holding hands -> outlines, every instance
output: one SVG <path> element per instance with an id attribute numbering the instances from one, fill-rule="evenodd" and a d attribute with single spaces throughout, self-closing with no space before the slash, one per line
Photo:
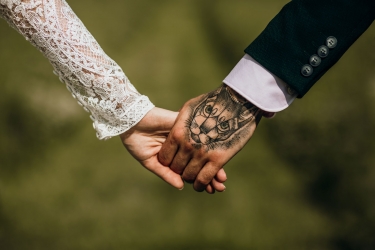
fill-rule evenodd
<path id="1" fill-rule="evenodd" d="M 270 116 L 270 114 L 261 110 L 239 95 L 227 86 L 223 85 L 211 92 L 192 99 L 185 103 L 179 113 L 159 108 L 154 108 L 135 126 L 120 136 L 123 143 L 132 156 L 146 168 L 177 189 L 182 189 L 185 182 L 192 183 L 195 190 L 200 192 L 205 190 L 209 193 L 225 191 L 224 183 L 227 178 L 223 167 L 236 153 L 240 151 L 252 136 L 262 116 Z"/>
<path id="2" fill-rule="evenodd" d="M 161 147 L 158 157 L 160 164 L 167 166 L 177 174 L 182 176 L 183 180 L 189 183 L 192 183 L 195 190 L 200 192 L 205 190 L 209 193 L 213 193 L 215 189 L 222 192 L 221 185 L 220 172 L 225 164 L 238 152 L 239 152 L 252 136 L 263 114 L 266 116 L 270 115 L 264 112 L 239 95 L 227 86 L 223 85 L 212 92 L 194 98 L 185 103 L 181 110 L 173 127 L 166 140 Z"/>
<path id="3" fill-rule="evenodd" d="M 166 165 L 164 165 L 158 161 L 158 157 L 157 155 L 166 139 L 176 120 L 178 113 L 156 107 L 147 113 L 147 114 L 139 123 L 124 133 L 120 135 L 123 144 L 132 156 L 138 161 L 147 169 L 177 189 L 181 189 L 184 187 L 184 183 L 180 175 L 174 172 Z M 226 175 L 223 169 L 217 172 L 215 179 L 207 186 L 208 193 L 214 193 L 215 190 L 220 191 L 224 191 L 226 187 L 222 184 L 226 179 Z"/>

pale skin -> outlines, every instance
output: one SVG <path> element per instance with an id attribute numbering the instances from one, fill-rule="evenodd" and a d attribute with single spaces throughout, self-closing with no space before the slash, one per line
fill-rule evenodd
<path id="1" fill-rule="evenodd" d="M 176 173 L 166 165 L 160 163 L 157 155 L 162 147 L 162 145 L 166 140 L 169 133 L 173 126 L 178 115 L 178 113 L 156 107 L 149 111 L 146 115 L 139 123 L 126 132 L 120 135 L 120 137 L 124 145 L 131 155 L 147 169 L 174 187 L 181 190 L 184 186 L 184 182 L 179 173 Z M 227 178 L 225 172 L 222 170 L 217 172 L 205 188 L 207 192 L 211 194 L 217 191 L 221 192 L 225 190 L 224 182 L 225 182 Z"/>
<path id="2" fill-rule="evenodd" d="M 180 174 L 185 181 L 193 184 L 194 189 L 199 192 L 204 191 L 215 178 L 215 176 L 232 157 L 240 151 L 252 136 L 262 116 L 264 116 L 268 118 L 274 116 L 274 113 L 265 112 L 257 108 L 228 87 L 224 85 L 213 92 L 199 96 L 190 100 L 184 104 L 170 133 L 167 139 L 163 144 L 158 155 L 159 162 L 165 166 L 169 166 L 175 173 Z"/>

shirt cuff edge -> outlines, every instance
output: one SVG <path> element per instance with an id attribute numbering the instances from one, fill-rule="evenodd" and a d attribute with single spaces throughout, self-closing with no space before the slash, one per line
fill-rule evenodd
<path id="1" fill-rule="evenodd" d="M 225 80 L 223 80 L 223 83 L 227 85 L 243 97 L 256 106 L 264 111 L 271 112 L 279 112 L 288 108 L 290 104 L 294 101 L 295 98 L 292 98 L 292 99 L 288 101 L 288 103 L 283 106 L 275 108 L 269 108 L 264 106 L 260 103 L 254 100 L 243 92 L 243 91 L 234 86 L 230 83 Z"/>

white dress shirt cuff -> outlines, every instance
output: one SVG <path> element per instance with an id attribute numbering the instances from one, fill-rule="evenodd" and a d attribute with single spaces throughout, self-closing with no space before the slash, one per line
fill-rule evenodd
<path id="1" fill-rule="evenodd" d="M 227 77 L 223 81 L 223 82 L 249 101 L 264 111 L 273 112 L 281 111 L 287 108 L 293 101 L 297 97 L 297 93 L 282 80 L 263 67 L 249 55 L 245 54 L 244 56 L 233 69 Z"/>

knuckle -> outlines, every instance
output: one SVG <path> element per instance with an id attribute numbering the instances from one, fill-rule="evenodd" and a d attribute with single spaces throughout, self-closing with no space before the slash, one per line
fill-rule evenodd
<path id="1" fill-rule="evenodd" d="M 201 148 L 196 151 L 196 156 L 201 159 L 202 158 L 207 156 L 207 153 L 205 149 Z"/>
<path id="2" fill-rule="evenodd" d="M 169 162 L 165 159 L 159 159 L 159 162 L 164 166 L 168 166 L 169 164 Z"/>
<path id="3" fill-rule="evenodd" d="M 193 145 L 190 143 L 185 143 L 183 149 L 184 147 L 184 152 L 188 153 L 189 152 L 193 151 L 194 149 Z"/>
<path id="4" fill-rule="evenodd" d="M 182 176 L 183 180 L 187 182 L 188 183 L 194 183 L 195 179 L 195 176 L 191 174 L 186 173 L 184 172 Z"/>
<path id="5" fill-rule="evenodd" d="M 176 141 L 175 140 L 174 132 L 170 132 L 170 135 L 169 133 L 167 140 L 163 143 L 167 145 L 171 145 L 175 144 Z"/>
<path id="6" fill-rule="evenodd" d="M 182 171 L 179 165 L 178 165 L 174 163 L 172 163 L 170 167 L 171 170 L 176 173 L 180 175 L 181 175 Z"/>
<path id="7" fill-rule="evenodd" d="M 200 186 L 206 186 L 210 183 L 211 179 L 205 174 L 201 176 L 199 176 L 196 180 L 197 184 Z"/>
<path id="8" fill-rule="evenodd" d="M 158 159 L 160 163 L 164 165 L 168 165 L 169 163 L 167 159 L 167 157 L 165 153 L 163 152 L 165 151 L 160 151 L 158 155 Z"/>
<path id="9" fill-rule="evenodd" d="M 184 139 L 184 131 L 181 129 L 177 129 L 177 131 L 176 129 L 172 135 L 172 139 L 176 141 L 180 141 L 183 137 Z"/>
<path id="10" fill-rule="evenodd" d="M 213 152 L 209 157 L 209 161 L 212 163 L 211 168 L 215 168 L 216 169 L 220 167 L 220 166 L 223 165 L 223 161 L 224 162 L 226 157 L 227 157 L 226 155 L 220 152 Z"/>
<path id="11" fill-rule="evenodd" d="M 159 162 L 163 164 L 164 166 L 166 161 L 165 155 L 161 152 L 159 152 L 158 157 Z"/>

